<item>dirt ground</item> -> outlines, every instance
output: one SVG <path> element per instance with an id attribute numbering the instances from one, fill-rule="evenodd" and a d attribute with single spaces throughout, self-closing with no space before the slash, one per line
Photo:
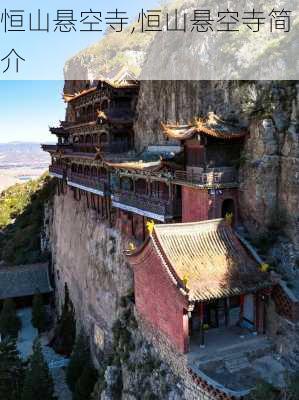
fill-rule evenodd
<path id="1" fill-rule="evenodd" d="M 4 190 L 13 185 L 17 183 L 23 183 L 30 179 L 36 179 L 40 176 L 45 172 L 45 169 L 27 168 L 23 168 L 19 167 L 21 168 L 7 169 L 0 169 L 0 193 Z"/>

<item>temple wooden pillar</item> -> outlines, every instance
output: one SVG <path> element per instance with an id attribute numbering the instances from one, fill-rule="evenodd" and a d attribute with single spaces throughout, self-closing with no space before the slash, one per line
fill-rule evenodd
<path id="1" fill-rule="evenodd" d="M 187 353 L 189 350 L 189 318 L 188 311 L 186 310 L 184 310 L 183 315 L 183 333 L 184 341 L 183 345 L 184 353 Z"/>
<path id="2" fill-rule="evenodd" d="M 204 329 L 204 304 L 202 301 L 200 304 L 199 316 L 200 318 L 200 347 L 204 348 L 205 346 Z"/>
<path id="3" fill-rule="evenodd" d="M 261 334 L 265 334 L 266 332 L 266 296 L 262 293 L 257 293 L 256 295 L 255 308 L 255 324 L 257 333 Z"/>

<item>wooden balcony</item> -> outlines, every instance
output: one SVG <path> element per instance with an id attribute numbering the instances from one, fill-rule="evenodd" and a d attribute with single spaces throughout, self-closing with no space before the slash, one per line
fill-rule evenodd
<path id="1" fill-rule="evenodd" d="M 72 148 L 73 147 L 69 144 L 58 144 L 52 145 L 48 144 L 44 144 L 42 145 L 41 146 L 43 151 L 49 152 L 51 153 L 60 151 L 64 152 L 66 151 L 70 151 Z"/>
<path id="2" fill-rule="evenodd" d="M 99 144 L 95 143 L 96 144 L 88 143 L 79 143 L 73 144 L 73 151 L 77 153 L 96 153 L 98 148 L 102 151 L 100 152 L 111 153 L 115 153 L 113 154 L 128 152 L 130 149 L 129 145 L 125 142 L 120 142 L 114 141 L 112 142 L 103 144 Z"/>
<path id="3" fill-rule="evenodd" d="M 54 165 L 50 165 L 49 168 L 49 172 L 50 176 L 57 177 L 55 178 L 63 179 L 65 176 L 65 171 L 63 167 L 61 166 Z"/>
<path id="4" fill-rule="evenodd" d="M 224 167 L 222 168 L 217 168 L 209 169 L 205 172 L 199 173 L 195 172 L 191 169 L 188 171 L 176 171 L 174 175 L 175 182 L 183 183 L 187 183 L 195 185 L 207 186 L 209 187 L 225 185 L 228 186 L 234 186 L 238 184 L 237 172 L 235 168 L 231 167 Z"/>
<path id="5" fill-rule="evenodd" d="M 73 146 L 73 151 L 77 153 L 96 153 L 96 147 L 99 147 L 99 145 L 90 143 L 74 143 Z"/>
<path id="6" fill-rule="evenodd" d="M 69 173 L 67 179 L 68 185 L 77 188 L 96 194 L 102 196 L 104 196 L 106 191 L 107 185 L 107 180 L 106 178 L 92 177 L 86 176 L 82 174 L 74 173 Z"/>
<path id="7" fill-rule="evenodd" d="M 152 196 L 144 195 L 135 193 L 130 191 L 118 190 L 113 193 L 112 198 L 112 205 L 117 208 L 132 212 L 150 218 L 160 221 L 164 222 L 168 220 L 181 215 L 181 202 L 177 200 L 159 199 Z"/>

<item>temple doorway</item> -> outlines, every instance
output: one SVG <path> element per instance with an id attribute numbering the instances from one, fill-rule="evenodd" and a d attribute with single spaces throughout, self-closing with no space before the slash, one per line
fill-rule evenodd
<path id="1" fill-rule="evenodd" d="M 234 226 L 236 213 L 234 201 L 233 199 L 225 199 L 222 204 L 221 217 L 224 218 L 228 215 L 232 215 L 232 223 Z"/>
<path id="2" fill-rule="evenodd" d="M 244 302 L 243 321 L 243 326 L 248 328 L 251 329 L 254 327 L 255 311 L 255 305 L 254 296 L 251 294 L 244 296 Z"/>

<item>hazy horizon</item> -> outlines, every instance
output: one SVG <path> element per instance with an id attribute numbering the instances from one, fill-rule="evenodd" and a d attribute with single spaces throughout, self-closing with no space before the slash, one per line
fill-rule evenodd
<path id="1" fill-rule="evenodd" d="M 26 140 L 14 140 L 16 141 L 0 142 L 0 145 L 17 144 L 40 144 L 45 143 L 40 141 Z M 56 143 L 55 139 L 51 139 L 53 140 L 47 140 L 47 142 L 51 142 Z"/>

